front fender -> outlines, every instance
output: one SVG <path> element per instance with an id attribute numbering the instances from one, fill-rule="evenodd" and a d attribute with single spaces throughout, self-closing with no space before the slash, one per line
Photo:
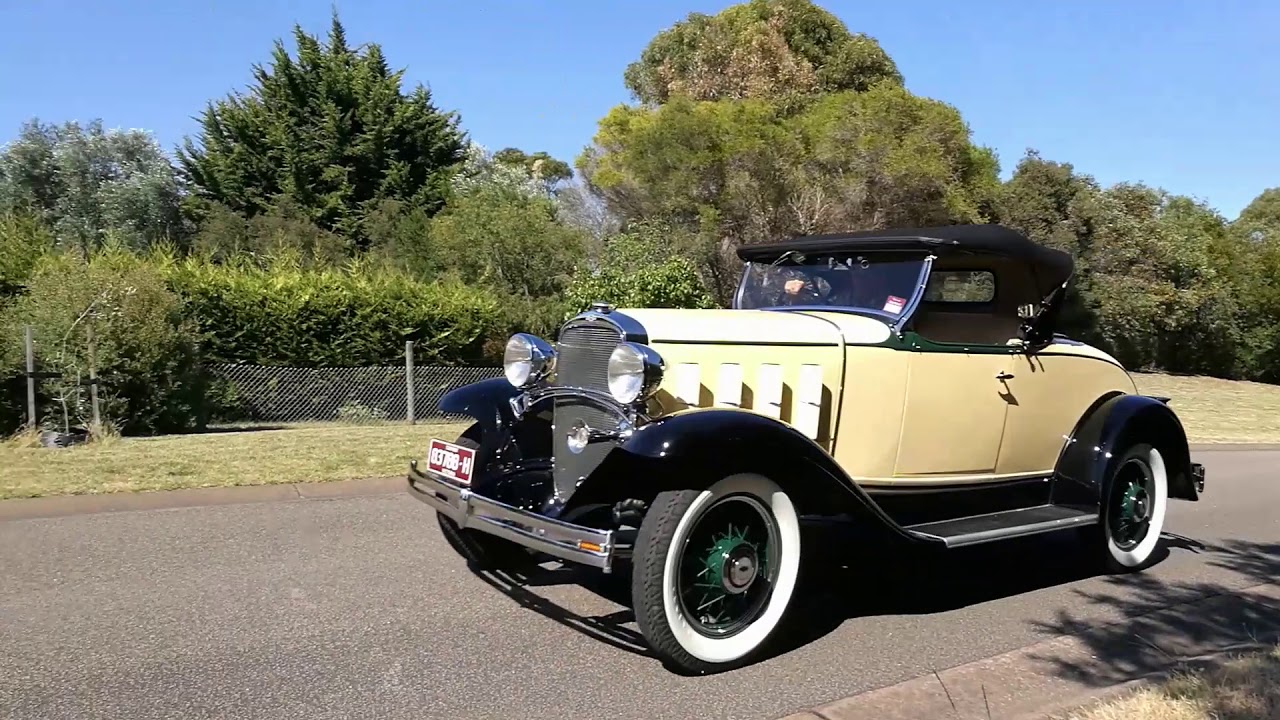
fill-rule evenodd
<path id="1" fill-rule="evenodd" d="M 793 494 L 803 514 L 824 515 L 852 514 L 871 519 L 902 539 L 917 543 L 929 542 L 899 527 L 843 470 L 823 448 L 791 426 L 762 414 L 743 410 L 714 408 L 687 410 L 661 418 L 634 431 L 605 461 L 622 473 L 597 473 L 578 491 L 584 497 L 600 498 L 610 493 L 602 486 L 611 485 L 628 497 L 650 499 L 662 490 L 705 486 L 733 472 L 758 472 L 766 474 Z"/>
<path id="2" fill-rule="evenodd" d="M 438 404 L 438 409 L 444 413 L 462 415 L 474 418 L 480 425 L 485 434 L 496 434 L 510 427 L 515 419 L 514 411 L 509 401 L 521 392 L 503 377 L 484 380 L 463 386 L 450 391 L 443 395 Z"/>
<path id="3" fill-rule="evenodd" d="M 1133 443 L 1148 442 L 1159 450 L 1167 466 L 1170 497 L 1195 501 L 1198 497 L 1192 473 L 1189 447 L 1185 431 L 1175 412 L 1165 403 L 1166 399 L 1142 395 L 1124 394 L 1105 399 L 1087 411 L 1066 443 L 1055 468 L 1054 502 L 1100 509 L 1120 454 Z"/>

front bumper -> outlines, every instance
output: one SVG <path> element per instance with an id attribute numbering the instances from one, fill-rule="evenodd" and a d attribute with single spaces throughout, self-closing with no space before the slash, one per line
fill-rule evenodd
<path id="1" fill-rule="evenodd" d="M 416 460 L 411 460 L 408 475 L 408 487 L 410 494 L 452 520 L 460 526 L 506 539 L 533 550 L 565 560 L 597 568 L 606 573 L 612 572 L 614 561 L 630 554 L 630 547 L 619 544 L 616 532 L 578 525 L 539 515 L 480 495 L 441 476 L 419 467 Z"/>

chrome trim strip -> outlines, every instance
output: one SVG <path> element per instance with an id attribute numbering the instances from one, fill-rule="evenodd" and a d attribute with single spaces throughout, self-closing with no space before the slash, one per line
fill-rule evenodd
<path id="1" fill-rule="evenodd" d="M 942 540 L 948 548 L 962 547 L 1056 531 L 1061 529 L 1100 523 L 1098 514 L 1083 514 L 1075 516 L 1051 520 L 1010 528 L 1001 528 L 948 537 L 942 537 L 923 531 L 906 528 L 910 532 L 923 537 Z"/>
<path id="2" fill-rule="evenodd" d="M 565 522 L 526 511 L 480 495 L 419 467 L 416 460 L 411 460 L 408 475 L 408 488 L 412 496 L 454 521 L 462 528 L 475 530 L 506 539 L 533 550 L 565 560 L 601 569 L 605 573 L 611 573 L 614 559 L 629 555 L 630 546 L 615 542 L 615 531 L 605 531 Z M 579 547 L 582 542 L 598 545 L 599 551 Z"/>

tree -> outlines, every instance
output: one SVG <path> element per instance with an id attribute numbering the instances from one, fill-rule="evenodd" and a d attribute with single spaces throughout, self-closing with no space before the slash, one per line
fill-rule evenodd
<path id="1" fill-rule="evenodd" d="M 622 307 L 709 308 L 716 306 L 713 298 L 698 275 L 696 266 L 686 255 L 681 245 L 682 231 L 658 222 L 641 222 L 609 237 L 596 271 L 580 270 L 566 291 L 568 314 L 586 310 L 593 301 L 605 301 Z"/>
<path id="2" fill-rule="evenodd" d="M 574 173 L 568 163 L 552 157 L 544 151 L 528 154 L 517 148 L 509 147 L 494 153 L 493 158 L 497 162 L 516 167 L 522 168 L 532 178 L 546 184 L 549 189 L 555 187 L 558 183 L 572 179 Z"/>
<path id="3" fill-rule="evenodd" d="M 1266 189 L 1261 193 L 1244 208 L 1235 222 L 1238 224 L 1265 227 L 1273 231 L 1280 231 L 1280 187 Z"/>
<path id="4" fill-rule="evenodd" d="M 18 139 L 0 151 L 0 214 L 16 213 L 35 216 L 51 229 L 59 246 L 87 251 L 101 246 L 108 235 L 114 235 L 129 246 L 139 250 L 165 241 L 183 245 L 190 231 L 181 214 L 183 190 L 172 164 L 150 135 L 140 130 L 105 130 L 99 119 L 84 126 L 72 121 L 57 125 L 43 123 L 36 119 L 22 125 Z"/>
<path id="5" fill-rule="evenodd" d="M 578 166 L 587 183 L 622 220 L 660 219 L 701 236 L 699 265 L 722 303 L 726 301 L 738 274 L 734 246 L 794 235 L 912 224 L 922 225 L 984 221 L 992 214 L 999 170 L 992 151 L 972 144 L 969 130 L 954 107 L 912 95 L 899 86 L 883 84 L 861 93 L 847 91 L 825 95 L 794 115 L 773 102 L 761 99 L 704 101 L 676 98 L 656 108 L 617 106 L 600 122 L 593 146 L 580 157 Z"/>
<path id="6" fill-rule="evenodd" d="M 483 186 L 452 198 L 444 211 L 433 218 L 430 228 L 431 256 L 437 268 L 456 273 L 465 283 L 489 285 L 505 295 L 526 299 L 536 299 L 560 295 L 584 252 L 583 233 L 557 222 L 553 203 L 546 198 L 530 197 L 497 186 Z"/>
<path id="7" fill-rule="evenodd" d="M 752 0 L 729 7 L 713 16 L 695 12 L 656 36 L 624 74 L 625 85 L 641 103 L 662 104 L 679 95 L 698 100 L 744 99 L 748 98 L 791 99 L 844 90 L 862 91 L 885 81 L 901 86 L 902 78 L 895 64 L 872 37 L 851 33 L 838 18 L 807 0 Z"/>
<path id="8" fill-rule="evenodd" d="M 305 210 L 308 218 L 322 228 L 364 243 L 362 221 L 366 213 L 384 199 L 401 200 L 433 214 L 443 206 L 453 169 L 463 158 L 466 142 L 456 114 L 436 109 L 429 91 L 420 85 L 408 95 L 401 92 L 403 70 L 391 71 L 379 45 L 371 43 L 356 51 L 347 46 L 344 29 L 335 13 L 326 44 L 295 26 L 297 60 L 290 57 L 282 42 L 276 41 L 270 68 L 254 65 L 255 83 L 247 94 L 234 94 L 208 106 L 203 115 L 198 145 L 188 138 L 178 156 L 183 172 L 202 198 L 213 200 L 249 217 L 265 212 L 285 196 Z"/>

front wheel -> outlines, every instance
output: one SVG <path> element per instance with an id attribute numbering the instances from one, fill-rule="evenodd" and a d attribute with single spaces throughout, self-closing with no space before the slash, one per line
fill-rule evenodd
<path id="1" fill-rule="evenodd" d="M 632 599 L 638 626 L 656 655 L 671 668 L 696 674 L 726 670 L 750 660 L 776 630 L 794 594 L 800 561 L 800 535 L 798 514 L 790 498 L 776 483 L 758 474 L 739 474 L 723 478 L 707 489 L 662 492 L 656 497 L 639 529 L 633 558 Z"/>

